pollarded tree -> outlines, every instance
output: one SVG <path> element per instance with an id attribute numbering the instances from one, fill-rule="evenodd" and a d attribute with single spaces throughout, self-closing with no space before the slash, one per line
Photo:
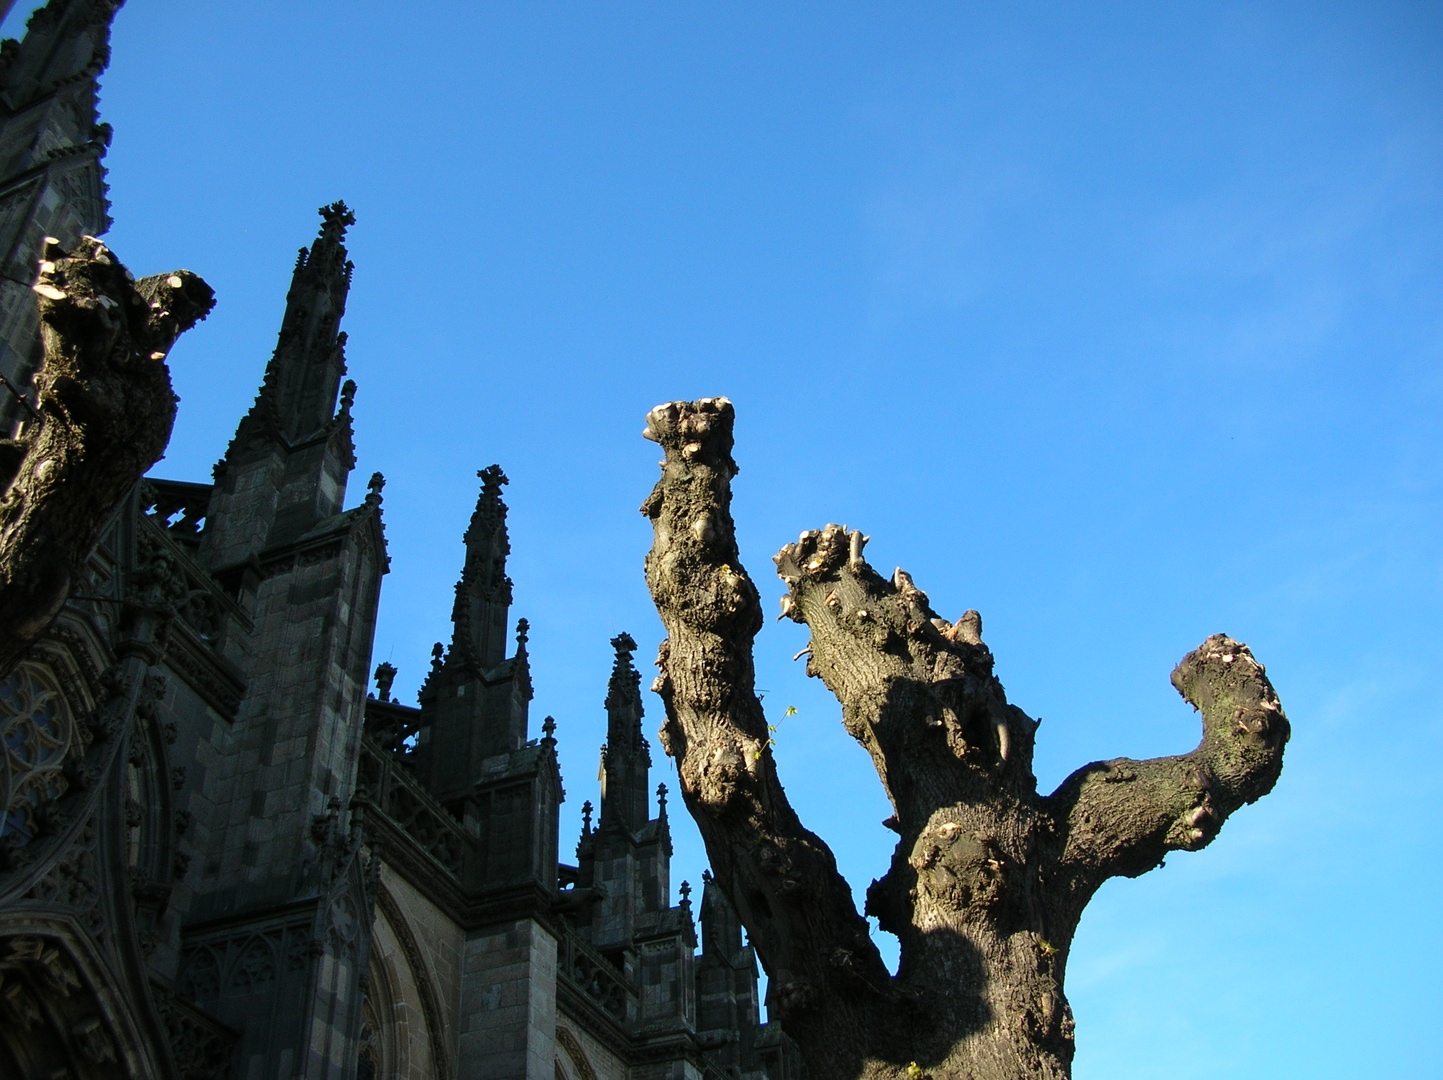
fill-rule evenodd
<path id="1" fill-rule="evenodd" d="M 35 380 L 38 403 L 29 406 L 31 419 L 18 439 L 0 441 L 0 677 L 4 676 L 52 621 L 80 578 L 84 563 L 111 514 L 140 477 L 159 459 L 169 441 L 177 406 L 165 360 L 177 337 L 212 310 L 214 293 L 202 279 L 186 270 L 136 280 L 100 241 L 86 236 L 70 254 L 48 239 L 36 285 L 44 356 Z"/>
<path id="2" fill-rule="evenodd" d="M 1031 767 L 1037 723 L 1006 699 L 974 610 L 948 624 L 902 570 L 885 579 L 864 560 L 865 536 L 834 525 L 806 533 L 774 558 L 784 584 L 781 612 L 811 629 L 807 674 L 821 677 L 841 703 L 844 727 L 868 750 L 895 813 L 888 823 L 900 836 L 889 871 L 868 889 L 866 911 L 901 940 L 899 974 L 889 974 L 826 844 L 801 824 L 778 780 L 754 683 L 752 642 L 764 619 L 756 586 L 740 564 L 730 509 L 734 412 L 728 400 L 716 398 L 660 405 L 649 414 L 645 436 L 663 446 L 662 477 L 642 508 L 655 528 L 645 576 L 666 630 L 655 688 L 665 703 L 662 745 L 677 762 L 686 805 L 699 826 L 717 882 L 735 905 L 770 976 L 772 1006 L 817 1080 L 932 1076 L 938 1080 L 1057 1080 L 1070 1076 L 1074 1026 L 1062 988 L 1068 952 L 1082 909 L 1108 877 L 1139 875 L 1159 865 L 1168 852 L 1206 847 L 1231 812 L 1269 792 L 1278 777 L 1290 729 L 1273 688 L 1245 645 L 1216 634 L 1184 658 L 1171 675 L 1176 689 L 1202 713 L 1202 741 L 1189 754 L 1143 761 L 1120 759 L 1084 765 L 1050 795 L 1039 794 Z"/>

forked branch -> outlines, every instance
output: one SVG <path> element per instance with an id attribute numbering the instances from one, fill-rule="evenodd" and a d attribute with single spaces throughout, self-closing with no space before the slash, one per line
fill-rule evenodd
<path id="1" fill-rule="evenodd" d="M 662 744 L 677 761 L 684 798 L 702 833 L 718 882 L 737 908 L 772 979 L 774 1007 L 816 1076 L 1065 1080 L 1072 1056 L 1072 1020 L 1062 991 L 1067 953 L 1083 906 L 1106 877 L 1150 870 L 1168 850 L 1205 847 L 1230 812 L 1270 791 L 1279 774 L 1289 727 L 1267 677 L 1245 646 L 1217 634 L 1184 659 L 1172 676 L 1175 686 L 1203 712 L 1204 739 L 1193 753 L 1141 762 L 1122 760 L 1088 765 L 1044 799 L 1031 772 L 1036 723 L 1006 699 L 974 610 L 951 623 L 939 617 L 905 571 L 879 575 L 864 559 L 866 536 L 837 524 L 805 533 L 774 558 L 785 585 L 780 614 L 808 626 L 807 673 L 822 678 L 840 702 L 844 726 L 868 750 L 895 812 L 887 823 L 900 835 L 890 870 L 867 891 L 867 912 L 901 940 L 898 976 L 888 976 L 827 845 L 800 824 L 777 779 L 753 679 L 752 644 L 762 619 L 757 589 L 740 564 L 731 514 L 733 407 L 721 398 L 659 406 L 649 414 L 645 435 L 663 446 L 662 478 L 643 507 L 655 530 L 646 578 L 666 630 L 655 688 L 666 705 Z"/>

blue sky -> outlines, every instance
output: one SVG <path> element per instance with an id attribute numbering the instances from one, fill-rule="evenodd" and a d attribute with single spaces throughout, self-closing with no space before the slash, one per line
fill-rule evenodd
<path id="1" fill-rule="evenodd" d="M 568 792 L 562 831 L 573 836 L 594 782 L 611 635 L 629 629 L 648 662 L 661 633 L 640 574 L 650 531 L 635 510 L 655 479 L 655 448 L 637 437 L 647 408 L 669 399 L 726 393 L 738 406 L 736 509 L 746 564 L 765 581 L 772 552 L 803 529 L 841 521 L 871 532 L 873 562 L 906 567 L 946 617 L 976 606 L 1012 701 L 1042 719 L 1037 771 L 1046 788 L 1087 760 L 1181 752 L 1196 743 L 1197 722 L 1166 681 L 1174 662 L 1216 630 L 1247 640 L 1270 670 L 1295 727 L 1278 790 L 1231 819 L 1212 848 L 1104 889 L 1086 913 L 1069 966 L 1080 1079 L 1438 1076 L 1433 975 L 1440 959 L 1438 830 L 1443 576 L 1440 332 L 1443 327 L 1443 9 L 1431 4 L 508 4 L 131 0 L 118 17 L 101 110 L 117 131 L 109 159 L 115 250 L 137 273 L 189 266 L 217 287 L 219 308 L 173 354 L 182 413 L 161 476 L 204 480 L 252 397 L 273 344 L 295 250 L 315 234 L 315 207 L 341 196 L 355 208 L 349 356 L 357 394 L 358 481 L 383 470 L 391 561 L 376 646 L 410 696 L 447 621 L 479 467 L 499 461 L 509 474 L 516 612 L 531 619 L 537 718 L 556 715 Z M 759 683 L 778 716 L 781 774 L 806 823 L 829 839 L 859 895 L 891 853 L 880 788 L 825 691 L 790 662 L 806 632 L 788 622 L 758 638 Z M 690 823 L 678 815 L 674 881 L 699 878 L 704 859 Z"/>

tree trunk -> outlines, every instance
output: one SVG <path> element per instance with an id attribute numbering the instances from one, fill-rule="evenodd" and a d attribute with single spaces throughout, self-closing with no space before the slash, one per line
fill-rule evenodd
<path id="1" fill-rule="evenodd" d="M 1144 874 L 1171 851 L 1206 847 L 1230 812 L 1272 789 L 1290 729 L 1273 689 L 1247 647 L 1220 634 L 1209 638 L 1173 671 L 1173 685 L 1202 713 L 1203 741 L 1190 754 L 1146 761 L 1116 760 L 1083 766 L 1049 796 L 1039 794 L 1031 768 L 1037 723 L 1006 699 L 974 610 L 951 624 L 938 617 L 904 571 L 882 578 L 862 557 L 867 537 L 835 525 L 806 533 L 774 558 L 785 585 L 781 613 L 811 628 L 807 673 L 822 678 L 841 703 L 844 727 L 868 750 L 894 810 L 887 824 L 901 836 L 889 871 L 867 891 L 866 912 L 901 940 L 898 975 L 888 973 L 828 846 L 800 823 L 776 775 L 763 711 L 754 690 L 752 643 L 763 619 L 757 588 L 740 564 L 730 511 L 734 409 L 724 397 L 657 407 L 643 433 L 665 449 L 662 477 L 642 508 L 655 527 L 646 578 L 668 635 L 660 650 L 655 689 L 666 705 L 662 744 L 677 761 L 684 800 L 700 828 L 717 881 L 738 910 L 771 980 L 770 1003 L 817 1080 L 886 1077 L 1010 1080 L 1069 1077 L 1074 1027 L 1062 986 L 1070 943 L 1085 904 L 1106 878 Z"/>
<path id="2" fill-rule="evenodd" d="M 70 256 L 49 240 L 36 285 L 45 358 L 35 380 L 38 400 L 18 438 L 0 443 L 0 678 L 8 672 L 53 619 L 81 577 L 84 563 L 112 512 L 132 486 L 162 454 L 170 436 L 176 404 L 164 358 L 179 335 L 209 313 L 214 301 L 212 290 L 197 276 L 185 270 L 136 281 L 100 241 L 86 236 Z"/>

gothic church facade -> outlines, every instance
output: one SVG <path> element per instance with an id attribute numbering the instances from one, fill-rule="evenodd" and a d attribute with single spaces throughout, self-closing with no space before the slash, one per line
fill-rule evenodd
<path id="1" fill-rule="evenodd" d="M 553 720 L 533 729 L 525 620 L 512 623 L 503 471 L 488 467 L 464 541 L 449 646 L 439 645 L 415 707 L 393 699 L 389 664 L 367 678 L 382 579 L 388 567 L 379 473 L 348 509 L 355 385 L 345 380 L 344 314 L 352 273 L 344 242 L 354 217 L 342 203 L 322 208 L 319 234 L 297 259 L 277 342 L 258 394 L 208 483 L 147 478 L 129 496 L 90 559 L 89 574 L 44 639 L 0 687 L 0 1075 L 31 1080 L 142 1078 L 494 1080 L 793 1080 L 801 1071 L 792 1045 L 759 1015 L 756 960 L 727 901 L 709 883 L 700 904 L 700 954 L 688 886 L 672 890 L 665 788 L 653 796 L 634 641 L 619 634 L 605 704 L 609 725 L 595 825 L 589 807 L 573 865 L 559 861 L 558 809 L 563 797 Z M 26 423 L 25 391 L 40 357 L 31 285 L 44 236 L 69 244 L 108 227 L 96 93 L 118 0 L 52 0 L 32 17 L 25 41 L 0 47 L 0 424 Z"/>

